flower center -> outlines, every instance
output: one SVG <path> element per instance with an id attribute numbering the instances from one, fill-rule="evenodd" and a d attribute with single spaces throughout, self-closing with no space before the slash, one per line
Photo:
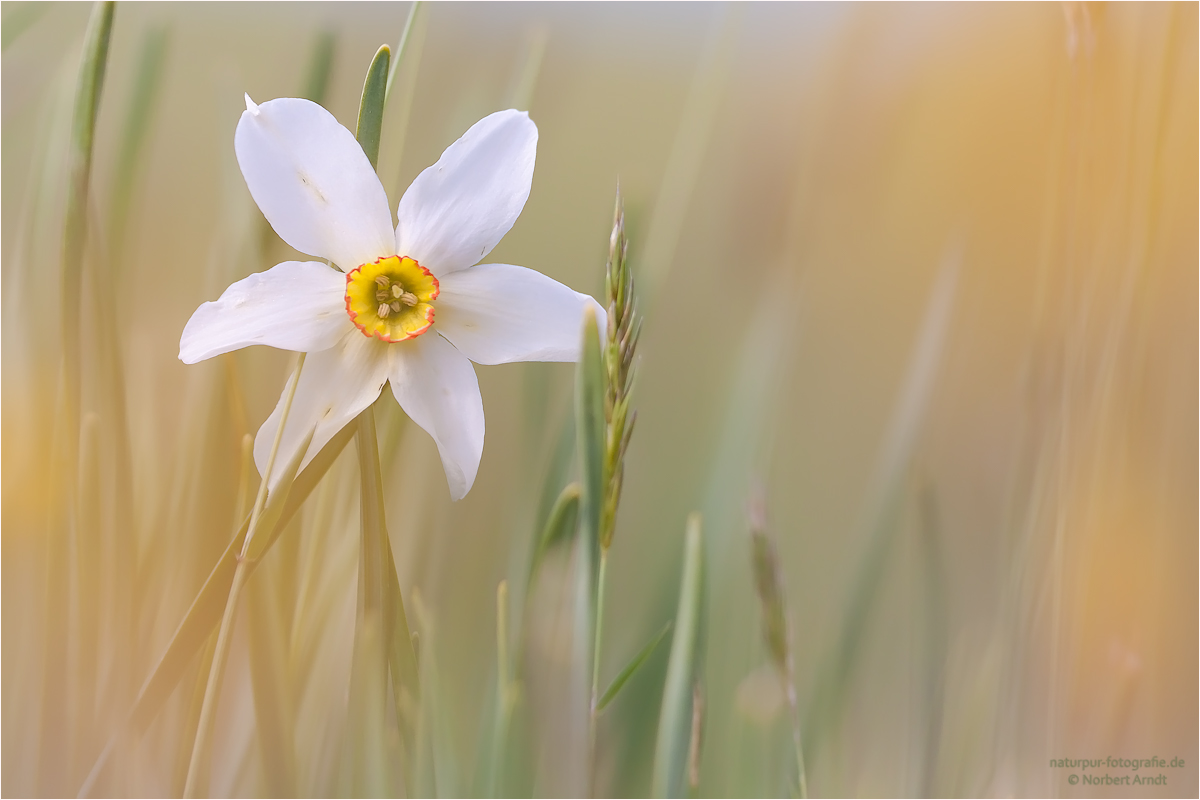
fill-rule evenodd
<path id="1" fill-rule="evenodd" d="M 433 325 L 434 309 L 431 303 L 440 293 L 438 280 L 426 269 L 409 257 L 390 256 L 362 265 L 347 273 L 346 310 L 354 324 L 365 335 L 386 342 L 399 342 L 419 336 Z"/>

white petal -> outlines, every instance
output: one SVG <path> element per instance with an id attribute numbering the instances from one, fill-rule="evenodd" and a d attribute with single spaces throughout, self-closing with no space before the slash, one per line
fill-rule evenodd
<path id="1" fill-rule="evenodd" d="M 509 109 L 489 115 L 472 126 L 461 138 L 447 148 L 437 163 L 423 171 L 413 182 L 399 202 L 396 235 L 397 253 L 414 258 L 438 277 L 470 266 L 482 260 L 512 227 L 522 210 L 530 192 L 536 153 L 537 129 L 526 113 Z"/>
<path id="2" fill-rule="evenodd" d="M 242 172 L 254 200 L 279 236 L 298 251 L 329 259 L 347 271 L 382 256 L 394 255 L 394 242 L 387 196 L 367 158 L 354 136 L 321 106 L 304 99 L 278 98 L 249 108 L 241 116 L 235 134 L 235 152 Z"/>
<path id="3" fill-rule="evenodd" d="M 578 361 L 584 308 L 590 305 L 595 309 L 602 339 L 606 314 L 592 297 L 580 293 L 534 270 L 505 264 L 486 264 L 445 276 L 441 281 L 441 293 L 435 303 L 435 329 L 474 362 L 488 365 L 524 361 Z"/>
<path id="4" fill-rule="evenodd" d="M 315 427 L 315 432 L 301 466 L 301 470 L 339 430 L 352 421 L 378 397 L 388 377 L 387 344 L 366 337 L 353 327 L 332 348 L 307 356 L 272 471 L 272 487 L 309 432 Z M 287 390 L 286 386 L 275 409 L 257 432 L 254 449 L 255 461 L 261 475 L 265 469 L 274 440 Z"/>
<path id="5" fill-rule="evenodd" d="M 321 262 L 284 262 L 264 272 L 253 274 L 229 286 L 217 301 L 203 303 L 188 321 L 181 336 L 179 358 L 185 363 L 190 364 L 251 345 L 261 344 L 287 350 L 310 352 L 330 348 L 352 325 L 345 310 L 345 276 Z"/>
<path id="6" fill-rule="evenodd" d="M 390 381 L 394 397 L 410 418 L 433 437 L 442 459 L 452 499 L 457 500 L 465 496 L 475 480 L 482 453 L 484 438 L 484 413 L 476 376 L 470 361 L 445 340 L 430 332 L 412 341 L 390 346 L 391 364 Z"/>

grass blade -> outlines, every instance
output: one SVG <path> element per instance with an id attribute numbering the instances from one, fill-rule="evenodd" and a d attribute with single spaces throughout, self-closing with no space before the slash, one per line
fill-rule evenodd
<path id="1" fill-rule="evenodd" d="M 107 2 L 94 5 L 85 36 L 75 93 L 70 141 L 67 153 L 68 171 L 60 257 L 61 281 L 61 361 L 60 390 L 53 446 L 56 473 L 73 478 L 54 482 L 50 499 L 51 517 L 48 527 L 48 571 L 45 628 L 52 633 L 45 637 L 45 663 L 42 687 L 42 719 L 38 757 L 38 793 L 53 795 L 64 793 L 71 771 L 62 768 L 63 757 L 70 751 L 61 744 L 71 741 L 65 688 L 68 682 L 68 575 L 68 549 L 71 523 L 77 522 L 77 484 L 80 426 L 80 403 L 83 359 L 81 349 L 85 344 L 80 331 L 87 221 L 96 119 L 106 66 L 113 22 L 114 3 Z"/>
<path id="2" fill-rule="evenodd" d="M 658 646 L 665 638 L 672 626 L 669 621 L 661 630 L 620 672 L 605 691 L 598 702 L 596 708 L 597 712 L 603 711 L 612 701 L 629 680 L 645 663 L 656 650 Z"/>
<path id="3" fill-rule="evenodd" d="M 165 28 L 157 27 L 149 30 L 144 34 L 131 101 L 126 117 L 117 164 L 112 199 L 110 226 L 112 233 L 112 267 L 118 270 L 124 261 L 125 249 L 124 244 L 128 215 L 140 155 L 151 128 L 150 123 L 160 95 L 159 91 L 168 50 L 167 45 L 168 36 Z"/>
<path id="4" fill-rule="evenodd" d="M 38 2 L 25 2 L 18 5 L 4 16 L 0 38 L 0 52 L 5 51 L 26 31 L 38 21 L 50 7 L 50 3 Z"/>
<path id="5" fill-rule="evenodd" d="M 334 34 L 330 31 L 322 31 L 314 44 L 310 59 L 302 96 L 315 103 L 323 105 L 325 101 L 332 69 L 336 40 Z"/>
<path id="6" fill-rule="evenodd" d="M 597 322 L 594 310 L 590 306 L 585 310 L 581 356 L 576 371 L 576 431 L 581 480 L 575 570 L 575 619 L 573 629 L 573 663 L 583 681 L 580 691 L 586 693 L 587 724 L 585 768 L 588 787 L 591 780 L 591 741 L 594 736 L 591 709 L 594 703 L 595 647 L 599 622 L 597 592 L 599 583 L 601 515 L 604 500 L 605 426 L 604 404 L 605 375 Z"/>
<path id="7" fill-rule="evenodd" d="M 684 793 L 689 761 L 693 759 L 693 721 L 699 658 L 704 598 L 704 549 L 700 514 L 693 513 L 688 517 L 682 579 L 671 649 L 661 706 L 652 780 L 652 796 L 657 797 L 681 797 Z"/>
<path id="8" fill-rule="evenodd" d="M 387 72 L 387 77 L 384 89 L 383 105 L 386 105 L 387 100 L 390 96 L 397 70 L 403 58 L 421 4 L 420 0 L 414 0 L 411 7 L 403 30 L 397 46 L 395 58 L 391 60 L 390 68 Z"/>
<path id="9" fill-rule="evenodd" d="M 68 434 L 64 439 L 73 450 L 78 432 L 81 342 L 79 329 L 82 293 L 68 288 L 82 285 L 84 256 L 87 240 L 87 215 L 96 122 L 107 62 L 115 5 L 112 1 L 97 3 L 94 7 L 85 38 L 75 98 L 70 147 L 68 152 L 69 172 L 61 257 L 62 279 L 62 312 L 65 394 Z"/>
<path id="10" fill-rule="evenodd" d="M 576 371 L 576 432 L 580 463 L 581 486 L 580 491 L 580 534 L 593 560 L 599 544 L 600 521 L 604 487 L 605 431 L 604 399 L 605 377 L 596 317 L 593 309 L 589 306 L 585 312 L 582 351 L 582 356 Z"/>
<path id="11" fill-rule="evenodd" d="M 114 732 L 99 755 L 78 794 L 83 798 L 91 794 L 103 772 L 119 739 L 126 734 L 139 735 L 145 732 L 184 676 L 193 656 L 201 649 L 220 621 L 226 599 L 232 585 L 240 550 L 250 522 L 248 515 L 207 578 L 137 696 L 123 726 Z M 277 518 L 272 531 L 260 528 L 266 538 L 260 552 L 267 552 L 348 443 L 355 430 L 354 425 L 348 425 L 330 440 L 291 484 L 290 491 L 268 496 L 264 519 Z M 251 572 L 258 562 L 249 561 Z"/>
<path id="12" fill-rule="evenodd" d="M 281 606 L 277 585 L 281 576 L 280 564 L 278 560 L 247 591 L 247 617 L 250 654 L 249 658 L 256 724 L 267 793 L 275 797 L 293 797 L 297 795 L 295 747 L 293 741 L 294 720 L 291 679 L 287 667 L 289 619 Z"/>
<path id="13" fill-rule="evenodd" d="M 533 549 L 532 560 L 527 585 L 531 589 L 543 559 L 550 550 L 559 543 L 569 539 L 575 532 L 579 512 L 581 489 L 579 482 L 573 482 L 562 490 L 551 511 Z M 530 594 L 527 588 L 526 597 Z"/>

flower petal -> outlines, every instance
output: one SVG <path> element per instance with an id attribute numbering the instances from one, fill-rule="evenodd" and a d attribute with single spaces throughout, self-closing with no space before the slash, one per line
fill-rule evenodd
<path id="1" fill-rule="evenodd" d="M 470 361 L 446 341 L 430 332 L 411 341 L 390 346 L 391 362 L 390 381 L 394 397 L 410 418 L 433 437 L 442 459 L 452 499 L 459 500 L 468 493 L 476 477 L 484 443 L 484 413 L 476 376 Z"/>
<path id="2" fill-rule="evenodd" d="M 273 468 L 271 487 L 315 425 L 315 432 L 301 466 L 301 470 L 339 430 L 354 419 L 378 397 L 388 377 L 387 345 L 366 337 L 352 327 L 333 347 L 307 356 Z M 257 432 L 254 449 L 255 461 L 261 475 L 267 464 L 287 391 L 287 387 L 274 410 Z"/>
<path id="3" fill-rule="evenodd" d="M 441 293 L 436 303 L 435 329 L 474 362 L 487 365 L 524 361 L 577 361 L 579 357 L 583 309 L 589 305 L 594 306 L 602 340 L 606 316 L 602 307 L 591 297 L 580 293 L 534 270 L 505 264 L 486 264 L 445 276 L 441 281 Z"/>
<path id="4" fill-rule="evenodd" d="M 261 273 L 256 273 L 230 285 L 218 300 L 201 304 L 188 321 L 181 336 L 179 358 L 185 363 L 190 364 L 251 345 L 261 344 L 286 350 L 309 352 L 328 349 L 346 332 L 349 324 L 344 305 L 345 276 L 321 262 L 284 262 Z"/>
<path id="5" fill-rule="evenodd" d="M 397 254 L 410 256 L 439 277 L 476 264 L 490 252 L 515 223 L 529 195 L 536 157 L 537 129 L 526 113 L 510 110 L 493 113 L 478 122 L 444 151 L 440 159 L 415 179 L 399 202 L 396 235 Z"/>
<path id="6" fill-rule="evenodd" d="M 255 201 L 279 236 L 298 251 L 329 259 L 345 270 L 393 253 L 395 245 L 387 196 L 357 139 L 324 108 L 308 100 L 289 98 L 276 99 L 255 106 L 247 95 L 247 110 L 241 116 L 235 134 L 235 151 L 243 176 Z"/>

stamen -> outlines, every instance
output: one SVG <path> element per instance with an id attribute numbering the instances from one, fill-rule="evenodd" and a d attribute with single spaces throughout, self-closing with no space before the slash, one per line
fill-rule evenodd
<path id="1" fill-rule="evenodd" d="M 400 256 L 391 256 L 367 263 L 347 273 L 346 310 L 354 324 L 364 335 L 390 343 L 400 342 L 414 338 L 426 332 L 433 323 L 434 309 L 431 303 L 439 295 L 439 286 L 435 277 L 412 258 Z"/>

